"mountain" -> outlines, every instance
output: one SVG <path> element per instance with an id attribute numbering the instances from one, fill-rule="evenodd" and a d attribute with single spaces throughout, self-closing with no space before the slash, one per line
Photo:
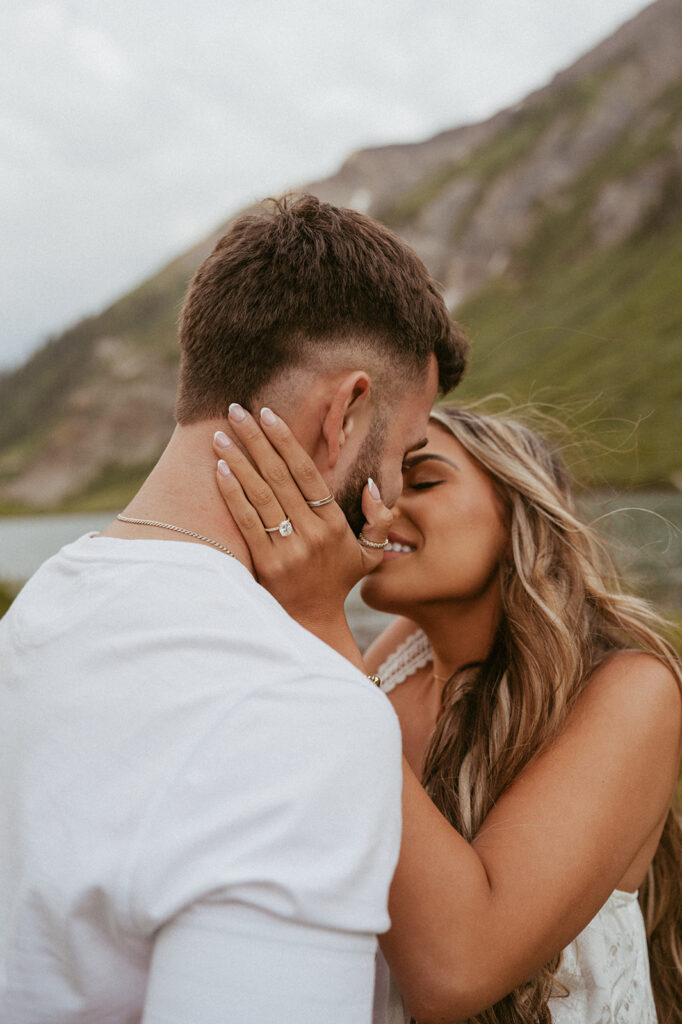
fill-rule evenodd
<path id="1" fill-rule="evenodd" d="M 386 222 L 414 246 L 443 286 L 448 305 L 473 339 L 472 367 L 457 395 L 468 399 L 499 391 L 520 402 L 556 403 L 592 444 L 589 457 L 573 455 L 574 466 L 585 481 L 628 487 L 672 482 L 682 486 L 682 453 L 678 426 L 682 405 L 682 74 L 682 0 L 658 0 L 541 89 L 482 123 L 460 127 L 415 144 L 386 146 L 354 153 L 333 177 L 302 187 L 326 200 L 362 210 Z M 84 320 L 50 341 L 20 369 L 0 376 L 0 500 L 5 508 L 114 507 L 126 498 L 156 458 L 171 430 L 177 355 L 175 323 L 187 281 L 230 221 L 100 314 Z"/>

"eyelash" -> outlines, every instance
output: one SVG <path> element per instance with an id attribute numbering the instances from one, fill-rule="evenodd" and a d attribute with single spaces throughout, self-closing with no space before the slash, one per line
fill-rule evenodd
<path id="1" fill-rule="evenodd" d="M 438 480 L 433 481 L 429 481 L 414 483 L 409 485 L 410 489 L 417 490 L 421 490 L 431 488 L 439 485 L 444 481 Z"/>

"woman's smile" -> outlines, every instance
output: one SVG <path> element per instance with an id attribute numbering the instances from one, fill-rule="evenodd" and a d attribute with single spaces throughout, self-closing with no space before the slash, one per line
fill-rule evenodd
<path id="1" fill-rule="evenodd" d="M 413 553 L 416 549 L 416 545 L 412 544 L 408 539 L 391 531 L 388 535 L 387 545 L 384 552 L 383 560 L 387 561 Z"/>

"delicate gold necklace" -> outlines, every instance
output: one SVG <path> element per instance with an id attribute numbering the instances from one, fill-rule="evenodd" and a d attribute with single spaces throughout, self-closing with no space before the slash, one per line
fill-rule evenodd
<path id="1" fill-rule="evenodd" d="M 447 677 L 443 677 L 439 675 L 434 672 L 432 672 L 433 679 L 439 682 L 446 683 L 452 678 L 452 674 Z"/>
<path id="2" fill-rule="evenodd" d="M 158 521 L 129 517 L 119 514 L 115 518 L 125 523 L 140 525 L 169 530 L 175 532 L 195 538 L 220 550 L 231 557 L 236 558 L 233 552 L 225 546 L 214 540 L 191 530 L 178 526 Z"/>

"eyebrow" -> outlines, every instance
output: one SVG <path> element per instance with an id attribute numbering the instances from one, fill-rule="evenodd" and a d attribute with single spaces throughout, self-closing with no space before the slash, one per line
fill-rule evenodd
<path id="1" fill-rule="evenodd" d="M 447 465 L 456 470 L 459 468 L 454 462 L 444 456 L 433 453 L 426 453 L 406 458 L 403 461 L 403 471 L 409 470 L 422 463 L 429 460 L 439 461 Z"/>

